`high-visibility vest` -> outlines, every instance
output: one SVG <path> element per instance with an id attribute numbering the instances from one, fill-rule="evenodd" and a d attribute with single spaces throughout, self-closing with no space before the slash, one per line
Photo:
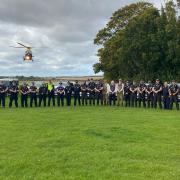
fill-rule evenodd
<path id="1" fill-rule="evenodd" d="M 53 89 L 53 85 L 52 84 L 48 84 L 48 91 L 52 91 Z"/>

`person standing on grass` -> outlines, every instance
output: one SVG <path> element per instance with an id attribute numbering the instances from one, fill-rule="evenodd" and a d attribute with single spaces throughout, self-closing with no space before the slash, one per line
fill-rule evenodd
<path id="1" fill-rule="evenodd" d="M 21 96 L 21 107 L 24 107 L 22 108 L 27 107 L 28 107 L 28 96 L 29 90 L 26 83 L 24 82 L 20 90 Z"/>
<path id="2" fill-rule="evenodd" d="M 91 107 L 92 103 L 95 107 L 95 81 L 94 83 L 93 79 L 91 79 L 88 85 L 89 99 L 89 103 Z"/>
<path id="3" fill-rule="evenodd" d="M 5 108 L 5 99 L 6 93 L 8 89 L 9 88 L 5 88 L 7 87 L 2 83 L 4 82 L 0 81 L 0 106 L 4 108 Z"/>
<path id="4" fill-rule="evenodd" d="M 139 107 L 141 107 L 141 102 L 143 102 L 143 106 L 145 109 L 146 105 L 146 101 L 145 97 L 146 91 L 146 86 L 143 80 L 141 80 L 139 85 L 138 88 L 138 95 L 139 95 L 138 99 L 139 103 Z"/>
<path id="5" fill-rule="evenodd" d="M 167 110 L 170 108 L 170 104 L 169 91 L 168 83 L 166 82 L 164 82 L 164 87 L 163 85 L 162 91 L 163 99 L 164 109 Z"/>
<path id="6" fill-rule="evenodd" d="M 57 94 L 57 104 L 59 108 L 60 106 L 60 102 L 62 107 L 64 106 L 64 99 L 65 93 L 65 89 L 62 84 L 62 82 L 60 82 L 59 85 L 56 90 Z"/>
<path id="7" fill-rule="evenodd" d="M 153 91 L 154 105 L 153 106 L 156 110 L 157 106 L 157 102 L 158 102 L 160 110 L 161 108 L 162 110 L 162 85 L 160 84 L 160 80 L 158 79 L 156 79 L 156 82 L 154 86 L 152 91 Z"/>
<path id="8" fill-rule="evenodd" d="M 13 101 L 15 102 L 16 109 L 18 106 L 18 94 L 19 90 L 17 85 L 15 81 L 13 81 L 13 82 L 9 89 L 10 97 L 9 106 L 11 109 Z"/>
<path id="9" fill-rule="evenodd" d="M 150 108 L 150 107 L 153 108 L 153 93 L 152 88 L 153 90 L 153 86 L 151 82 L 152 81 L 148 81 L 148 84 L 146 88 L 147 100 L 147 107 Z"/>
<path id="10" fill-rule="evenodd" d="M 67 104 L 67 106 L 71 106 L 71 98 L 73 89 L 69 81 L 68 80 L 67 86 L 65 88 L 65 93 Z"/>
<path id="11" fill-rule="evenodd" d="M 55 105 L 55 89 L 53 84 L 51 80 L 50 80 L 48 84 L 48 107 L 50 107 L 51 101 L 52 99 L 52 103 L 54 107 Z"/>
<path id="12" fill-rule="evenodd" d="M 36 108 L 37 106 L 37 87 L 36 87 L 34 82 L 32 82 L 32 86 L 31 84 L 29 91 L 30 95 L 30 107 L 34 106 L 33 105 L 33 101 Z"/>
<path id="13" fill-rule="evenodd" d="M 95 95 L 97 102 L 98 107 L 100 103 L 102 106 L 103 104 L 103 85 L 101 81 L 98 81 L 96 84 L 95 91 Z"/>
<path id="14" fill-rule="evenodd" d="M 74 106 L 76 106 L 77 104 L 77 100 L 78 102 L 79 107 L 80 105 L 81 107 L 81 99 L 80 95 L 81 89 L 81 85 L 77 82 L 79 81 L 76 81 L 73 87 L 74 95 Z"/>
<path id="15" fill-rule="evenodd" d="M 121 106 L 119 105 L 123 106 L 123 97 L 124 89 L 124 85 L 121 78 L 120 80 L 119 78 L 119 81 L 117 85 L 117 106 Z"/>
<path id="16" fill-rule="evenodd" d="M 42 101 L 45 108 L 46 107 L 46 103 L 47 91 L 47 87 L 45 82 L 40 86 L 39 91 L 39 107 L 41 107 Z"/>
<path id="17" fill-rule="evenodd" d="M 179 88 L 178 85 L 177 85 L 175 80 L 173 80 L 172 83 L 169 88 L 170 102 L 170 108 L 172 111 L 173 107 L 173 103 L 177 104 L 176 105 L 176 109 L 179 110 L 179 106 L 178 99 Z"/>
<path id="18" fill-rule="evenodd" d="M 116 89 L 116 85 L 114 81 L 111 81 L 111 83 L 108 87 L 109 102 L 110 107 L 111 106 L 114 105 L 115 107 L 116 103 L 116 91 L 117 93 Z"/>
<path id="19" fill-rule="evenodd" d="M 103 86 L 103 93 L 102 91 L 103 95 L 103 104 L 106 105 L 104 106 L 109 105 L 109 101 L 108 92 L 108 86 L 109 86 L 107 82 L 108 81 L 104 81 Z"/>
<path id="20" fill-rule="evenodd" d="M 87 107 L 87 87 L 86 80 L 81 86 L 81 94 L 82 92 L 81 96 L 82 100 L 82 104 L 83 106 L 86 105 Z"/>
<path id="21" fill-rule="evenodd" d="M 133 107 L 137 107 L 137 89 L 138 91 L 136 83 L 134 80 L 132 84 L 130 87 L 130 106 Z"/>
<path id="22" fill-rule="evenodd" d="M 125 107 L 130 107 L 130 85 L 129 81 L 127 81 L 124 86 L 124 97 L 125 103 Z"/>

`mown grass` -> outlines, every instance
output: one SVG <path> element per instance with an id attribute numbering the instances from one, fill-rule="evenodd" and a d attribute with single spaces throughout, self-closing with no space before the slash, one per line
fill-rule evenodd
<path id="1" fill-rule="evenodd" d="M 70 107 L 59 108 L 49 108 L 7 109 L 0 109 L 0 179 L 5 180 L 42 180 L 49 179 L 53 180 L 74 179 L 78 180 L 85 179 L 94 180 L 115 179 L 135 179 L 139 180 L 152 179 L 162 180 L 160 179 L 175 180 L 180 179 L 180 113 L 176 111 L 168 111 L 140 109 L 136 109 L 112 107 Z"/>

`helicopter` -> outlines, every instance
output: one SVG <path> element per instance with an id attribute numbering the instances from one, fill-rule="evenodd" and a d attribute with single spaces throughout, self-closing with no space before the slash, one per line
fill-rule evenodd
<path id="1" fill-rule="evenodd" d="M 10 47 L 15 48 L 25 48 L 26 50 L 25 51 L 25 55 L 23 56 L 23 60 L 26 61 L 33 61 L 33 57 L 34 57 L 32 53 L 32 47 L 24 45 L 25 44 L 19 43 L 18 42 L 16 43 L 21 46 L 16 47 L 14 46 L 10 46 Z"/>

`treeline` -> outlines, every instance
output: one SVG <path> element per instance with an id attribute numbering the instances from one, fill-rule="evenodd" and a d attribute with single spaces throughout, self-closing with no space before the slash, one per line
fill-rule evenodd
<path id="1" fill-rule="evenodd" d="M 95 73 L 102 71 L 106 79 L 116 79 L 120 78 L 132 80 L 133 79 L 138 80 L 143 79 L 147 81 L 157 78 L 164 80 L 169 80 L 173 79 L 180 80 L 180 19 L 178 15 L 179 8 L 178 3 L 169 0 L 160 11 L 150 3 L 142 2 L 131 4 L 120 9 L 114 13 L 106 27 L 99 31 L 94 41 L 95 44 L 101 47 L 98 51 L 99 63 L 93 65 Z"/>

